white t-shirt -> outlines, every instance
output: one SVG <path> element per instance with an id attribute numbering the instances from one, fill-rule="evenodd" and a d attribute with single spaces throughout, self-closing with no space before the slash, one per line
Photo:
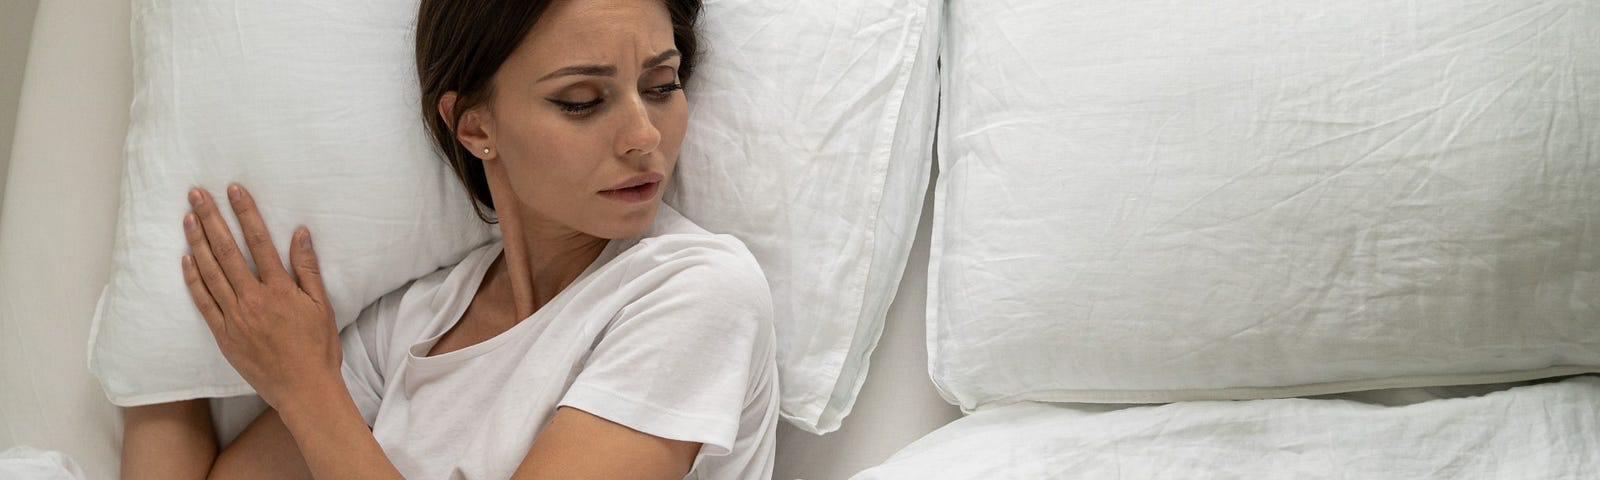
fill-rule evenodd
<path id="1" fill-rule="evenodd" d="M 535 313 L 498 336 L 462 349 L 427 358 L 428 351 L 462 316 L 488 268 L 504 248 L 497 240 L 469 254 L 462 262 L 413 281 L 366 308 L 356 322 L 342 332 L 345 379 L 358 406 L 390 460 L 409 479 L 505 479 L 514 472 L 559 406 L 568 405 L 653 436 L 704 444 L 687 479 L 768 479 L 772 474 L 779 400 L 770 296 L 763 273 L 744 245 L 734 237 L 708 233 L 663 204 L 652 227 L 640 237 L 613 240 L 576 280 Z"/>

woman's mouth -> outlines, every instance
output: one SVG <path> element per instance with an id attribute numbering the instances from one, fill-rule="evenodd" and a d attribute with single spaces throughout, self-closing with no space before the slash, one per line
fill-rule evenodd
<path id="1" fill-rule="evenodd" d="M 630 204 L 644 202 L 655 198 L 663 176 L 659 174 L 650 173 L 637 176 L 625 181 L 610 189 L 597 192 L 601 196 L 616 201 Z"/>

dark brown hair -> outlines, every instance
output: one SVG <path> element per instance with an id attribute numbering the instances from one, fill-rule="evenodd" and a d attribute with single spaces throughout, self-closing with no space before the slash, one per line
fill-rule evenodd
<path id="1" fill-rule="evenodd" d="M 489 223 L 498 223 L 487 216 L 484 209 L 495 210 L 482 162 L 458 141 L 449 125 L 457 125 L 464 112 L 489 100 L 493 94 L 490 80 L 549 6 L 550 0 L 423 0 L 418 14 L 416 36 L 416 64 L 421 93 L 422 114 L 429 131 L 443 154 L 443 159 L 463 183 L 472 199 L 479 218 Z M 680 82 L 687 83 L 692 74 L 697 46 L 695 24 L 701 9 L 701 0 L 664 0 L 673 26 L 675 46 L 682 56 L 678 74 Z M 449 123 L 438 115 L 438 104 L 444 93 L 458 92 Z"/>

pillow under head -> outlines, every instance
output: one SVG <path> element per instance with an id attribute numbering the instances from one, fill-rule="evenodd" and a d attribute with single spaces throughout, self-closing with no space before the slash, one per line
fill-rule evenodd
<path id="1" fill-rule="evenodd" d="M 270 1 L 185 2 L 138 0 L 133 3 L 134 96 L 112 274 L 98 306 L 91 334 L 90 365 L 114 404 L 129 406 L 196 398 L 242 395 L 253 391 L 224 360 L 184 287 L 178 258 L 188 250 L 181 226 L 187 189 L 200 185 L 221 200 L 226 184 L 236 181 L 249 188 L 287 265 L 287 243 L 295 226 L 306 225 L 312 232 L 338 325 L 349 324 L 368 303 L 414 278 L 453 263 L 490 238 L 493 230 L 477 217 L 462 186 L 439 159 L 423 125 L 412 58 L 416 0 L 384 0 L 373 2 Z M 236 220 L 225 214 L 239 241 Z"/>
<path id="2" fill-rule="evenodd" d="M 229 181 L 249 187 L 275 239 L 283 243 L 297 224 L 312 230 L 340 326 L 376 297 L 441 266 L 452 264 L 493 234 L 475 215 L 464 191 L 436 156 L 420 119 L 412 55 L 416 0 L 384 0 L 360 3 L 238 0 L 202 3 L 136 0 L 134 6 L 136 89 L 115 266 L 96 318 L 90 365 L 115 403 L 127 405 L 251 392 L 223 360 L 184 291 L 177 262 L 186 247 L 179 228 L 187 188 L 198 185 L 219 193 Z M 774 290 L 784 417 L 803 430 L 821 433 L 836 429 L 853 404 L 907 257 L 928 176 L 937 79 L 934 68 L 941 3 L 924 0 L 817 2 L 708 1 L 700 19 L 701 59 L 688 92 L 692 118 L 668 202 L 711 231 L 737 235 L 755 252 Z"/>

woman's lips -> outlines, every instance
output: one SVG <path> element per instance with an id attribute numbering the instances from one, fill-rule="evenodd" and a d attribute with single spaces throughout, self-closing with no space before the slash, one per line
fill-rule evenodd
<path id="1" fill-rule="evenodd" d="M 617 190 L 639 186 L 648 183 L 654 183 L 662 181 L 665 178 L 663 174 L 652 172 L 648 172 L 635 175 L 602 191 Z"/>
<path id="2" fill-rule="evenodd" d="M 653 181 L 651 182 L 629 187 L 607 190 L 597 193 L 601 196 L 613 200 L 629 204 L 645 202 L 654 198 L 661 182 Z"/>

